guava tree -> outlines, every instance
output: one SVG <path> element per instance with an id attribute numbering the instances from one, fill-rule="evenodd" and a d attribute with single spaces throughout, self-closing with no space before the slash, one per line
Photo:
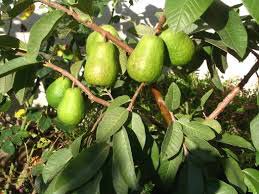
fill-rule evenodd
<path id="1" fill-rule="evenodd" d="M 237 86 L 215 107 L 210 107 L 211 112 L 206 111 L 210 104 L 206 103 L 215 90 L 224 90 L 218 72 L 224 73 L 228 66 L 226 57 L 229 53 L 242 62 L 251 53 L 259 60 L 258 50 L 259 32 L 259 0 L 245 0 L 240 4 L 230 7 L 218 0 L 167 0 L 163 12 L 157 12 L 157 24 L 155 28 L 147 25 L 134 23 L 128 33 L 132 34 L 123 41 L 114 27 L 124 16 L 114 12 L 120 1 L 114 0 L 109 23 L 99 26 L 94 22 L 102 13 L 109 0 L 62 0 L 56 1 L 38 0 L 49 9 L 30 29 L 30 36 L 28 44 L 11 36 L 9 32 L 0 36 L 0 105 L 1 117 L 11 111 L 16 112 L 14 118 L 7 120 L 1 118 L 0 139 L 1 150 L 12 155 L 24 143 L 27 156 L 27 162 L 14 186 L 19 192 L 50 193 L 60 194 L 69 193 L 178 193 L 213 194 L 259 193 L 259 172 L 256 168 L 259 163 L 259 114 L 250 123 L 250 136 L 246 138 L 225 131 L 220 123 L 224 121 L 219 115 L 243 88 L 249 79 L 259 68 L 258 60 Z M 22 19 L 29 17 L 33 11 L 35 1 L 29 0 L 18 1 L 4 0 L 1 4 L 1 22 L 7 22 L 18 16 Z M 205 60 L 210 72 L 211 91 L 203 91 L 202 97 L 192 96 L 190 85 L 192 81 L 191 77 Z M 33 103 L 42 84 L 45 88 L 48 106 L 36 108 Z M 250 165 L 242 165 L 238 157 L 239 153 L 248 153 L 253 156 Z M 26 183 L 25 176 L 35 188 L 31 191 L 24 190 Z M 244 4 L 250 15 L 240 16 L 239 10 Z M 41 138 L 35 143 L 36 138 L 50 133 L 52 140 Z M 3 187 L 8 191 L 12 182 L 9 178 Z M 8 171 L 15 167 L 10 166 Z M 67 43 L 57 44 L 63 41 Z"/>

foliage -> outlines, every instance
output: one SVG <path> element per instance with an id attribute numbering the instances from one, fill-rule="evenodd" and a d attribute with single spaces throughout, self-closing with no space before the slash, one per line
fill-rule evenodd
<path id="1" fill-rule="evenodd" d="M 134 95 L 139 85 L 126 74 L 127 54 L 120 47 L 117 51 L 121 70 L 114 85 L 105 88 L 89 84 L 84 79 L 82 68 L 88 60 L 85 49 L 85 41 L 91 32 L 88 28 L 67 15 L 61 10 L 50 9 L 31 27 L 29 43 L 25 43 L 8 34 L 0 35 L 0 154 L 1 163 L 0 186 L 4 192 L 45 193 L 186 193 L 207 193 L 211 194 L 222 193 L 230 194 L 243 193 L 259 193 L 258 183 L 259 171 L 259 138 L 258 91 L 245 91 L 234 100 L 217 119 L 210 120 L 205 118 L 217 107 L 223 96 L 228 94 L 233 87 L 232 83 L 221 83 L 218 71 L 225 72 L 227 68 L 226 57 L 229 53 L 241 61 L 245 60 L 252 50 L 259 50 L 258 21 L 258 0 L 243 0 L 243 4 L 248 8 L 249 16 L 239 16 L 240 4 L 230 7 L 218 0 L 204 0 L 200 1 L 186 0 L 166 0 L 164 15 L 168 18 L 162 29 L 172 29 L 176 31 L 185 31 L 196 45 L 196 52 L 191 62 L 182 67 L 164 66 L 162 74 L 155 84 L 164 97 L 166 108 L 174 114 L 175 120 L 171 125 L 167 126 L 150 92 L 151 84 L 145 86 L 135 102 L 129 98 Z M 46 67 L 46 60 L 69 72 L 85 86 L 89 88 L 91 93 L 109 102 L 110 106 L 104 107 L 95 102 L 94 98 L 84 96 L 86 114 L 77 126 L 66 125 L 58 119 L 56 110 L 48 106 L 35 106 L 35 100 L 40 93 L 40 86 L 47 88 L 60 74 Z M 59 0 L 55 2 L 79 14 L 79 18 L 88 24 L 100 18 L 108 1 Z M 1 2 L 0 22 L 7 22 L 24 13 L 34 2 L 30 0 L 18 1 L 6 0 Z M 125 42 L 136 47 L 137 39 L 145 35 L 154 36 L 155 31 L 150 25 L 134 23 Z M 205 60 L 211 74 L 204 80 L 198 80 L 196 71 Z M 123 18 L 112 11 L 111 25 Z M 113 0 L 113 10 L 121 1 Z M 66 44 L 54 44 L 65 40 Z M 133 110 L 129 109 L 132 101 Z"/>

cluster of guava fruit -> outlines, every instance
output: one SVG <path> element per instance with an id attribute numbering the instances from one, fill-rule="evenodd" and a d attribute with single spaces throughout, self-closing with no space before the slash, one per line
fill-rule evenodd
<path id="1" fill-rule="evenodd" d="M 160 34 L 160 36 L 150 35 L 144 35 L 140 40 L 128 59 L 127 68 L 128 75 L 135 81 L 149 83 L 155 82 L 161 74 L 166 57 L 172 66 L 183 66 L 187 64 L 192 60 L 195 50 L 195 46 L 191 38 L 185 32 L 175 32 L 171 29 L 167 29 Z M 86 51 L 87 59 L 84 70 L 84 77 L 87 83 L 96 86 L 102 86 L 109 87 L 113 85 L 117 78 L 119 70 L 119 52 L 117 46 L 110 41 L 107 41 L 104 36 L 97 32 L 92 32 L 88 37 L 86 41 Z M 71 82 L 66 78 L 61 77 L 52 83 L 48 88 L 46 93 L 48 102 L 52 107 L 57 108 L 58 119 L 68 125 L 75 125 L 80 122 L 84 115 L 84 102 L 82 94 L 78 88 L 71 88 Z M 115 28 L 110 25 L 103 25 L 102 28 L 110 33 L 115 37 L 120 38 Z"/>

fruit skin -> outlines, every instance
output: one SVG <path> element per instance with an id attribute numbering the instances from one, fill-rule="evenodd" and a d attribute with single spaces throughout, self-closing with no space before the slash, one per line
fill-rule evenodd
<path id="1" fill-rule="evenodd" d="M 66 90 L 65 94 L 60 103 L 57 109 L 57 115 L 58 119 L 66 125 L 73 126 L 77 124 L 81 121 L 84 116 L 85 110 L 84 105 L 84 101 L 83 97 L 79 88 L 70 88 Z"/>
<path id="2" fill-rule="evenodd" d="M 163 64 L 164 60 L 164 54 L 165 50 L 163 40 L 160 38 L 156 36 L 152 35 L 145 35 L 141 39 L 132 53 L 129 57 L 127 65 L 127 70 L 130 77 L 136 81 L 141 82 L 145 82 L 150 83 L 156 81 L 159 77 L 162 71 Z"/>
<path id="3" fill-rule="evenodd" d="M 185 33 L 181 31 L 179 32 L 174 32 L 173 30 L 169 29 L 168 29 L 163 32 L 162 32 L 160 36 L 164 41 L 168 50 L 169 55 L 170 59 L 172 65 L 179 66 L 183 66 L 190 62 L 195 52 L 195 46 L 191 38 Z"/>
<path id="4" fill-rule="evenodd" d="M 118 52 L 117 48 L 111 43 L 108 42 L 104 43 L 96 43 L 94 49 L 91 53 L 88 58 L 85 66 L 84 77 L 87 82 L 88 83 L 93 85 L 104 86 L 111 86 L 115 81 L 119 70 L 118 59 Z"/>
<path id="5" fill-rule="evenodd" d="M 91 50 L 94 50 L 95 46 L 95 44 L 99 42 L 102 43 L 106 42 L 105 38 L 99 33 L 95 31 L 96 32 L 92 32 L 88 37 L 86 41 L 86 52 L 88 56 L 91 52 Z M 111 33 L 113 36 L 118 37 L 119 37 L 117 30 L 112 26 L 110 25 L 102 25 L 101 28 Z"/>
<path id="6" fill-rule="evenodd" d="M 49 87 L 47 88 L 46 93 L 47 100 L 49 105 L 55 108 L 57 108 L 60 102 L 64 95 L 66 90 L 71 87 L 71 81 L 67 78 L 63 77 L 61 77 L 57 79 L 52 83 L 51 83 Z"/>

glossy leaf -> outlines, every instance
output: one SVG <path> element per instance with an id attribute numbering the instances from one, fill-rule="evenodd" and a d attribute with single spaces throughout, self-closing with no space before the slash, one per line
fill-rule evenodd
<path id="1" fill-rule="evenodd" d="M 164 137 L 161 148 L 161 159 L 163 160 L 168 159 L 174 156 L 178 153 L 182 146 L 183 141 L 183 137 L 182 126 L 177 122 L 176 121 L 173 125 L 168 128 Z"/>
<path id="2" fill-rule="evenodd" d="M 78 78 L 78 75 L 83 65 L 84 61 L 85 60 L 80 60 L 82 61 L 77 61 L 70 66 L 70 71 L 73 76 L 77 78 Z"/>
<path id="3" fill-rule="evenodd" d="M 257 114 L 257 116 L 251 121 L 250 125 L 250 129 L 251 137 L 253 144 L 258 152 L 259 150 L 259 129 L 258 131 L 259 127 L 259 114 Z"/>
<path id="4" fill-rule="evenodd" d="M 104 113 L 104 116 L 97 128 L 96 138 L 98 142 L 105 141 L 108 139 L 121 128 L 128 118 L 128 113 L 127 109 L 120 107 L 117 107 L 109 109 Z"/>
<path id="5" fill-rule="evenodd" d="M 132 115 L 131 127 L 135 134 L 142 148 L 143 149 L 145 145 L 146 139 L 145 127 L 143 122 L 141 118 L 138 114 L 133 112 Z"/>
<path id="6" fill-rule="evenodd" d="M 245 169 L 243 171 L 245 175 L 245 182 L 250 192 L 252 192 L 254 194 L 259 194 L 259 171 L 255 169 L 249 168 Z"/>
<path id="7" fill-rule="evenodd" d="M 206 125 L 213 129 L 214 130 L 219 134 L 222 132 L 222 128 L 219 122 L 218 121 L 213 119 L 214 120 L 211 119 L 207 120 L 209 119 L 202 121 L 202 124 Z"/>
<path id="8" fill-rule="evenodd" d="M 83 136 L 84 136 L 84 134 L 78 137 L 71 143 L 69 147 L 74 158 L 79 154 L 80 150 L 80 148 Z"/>
<path id="9" fill-rule="evenodd" d="M 204 107 L 205 104 L 213 92 L 213 89 L 210 90 L 205 94 L 201 97 L 201 101 L 200 106 L 203 107 Z"/>
<path id="10" fill-rule="evenodd" d="M 203 14 L 213 1 L 214 0 L 199 0 L 201 1 L 195 0 L 166 0 L 165 9 L 165 13 L 169 27 L 176 31 L 180 31 L 184 29 L 195 21 Z"/>
<path id="11" fill-rule="evenodd" d="M 176 85 L 178 84 L 173 83 L 169 86 L 168 91 L 165 97 L 165 102 L 168 108 L 172 111 L 177 110 L 175 109 L 179 108 L 181 99 L 181 92 L 178 86 Z"/>
<path id="12" fill-rule="evenodd" d="M 259 1 L 257 0 L 242 0 L 243 2 L 243 3 L 252 17 L 255 19 L 258 24 L 259 24 L 259 6 L 258 8 Z"/>
<path id="13" fill-rule="evenodd" d="M 3 94 L 4 94 L 11 90 L 13 86 L 14 78 L 14 74 L 11 74 L 4 76 L 0 78 L 0 93 Z M 4 63 L 0 63 L 0 68 L 5 65 Z"/>
<path id="14" fill-rule="evenodd" d="M 70 150 L 66 148 L 64 148 L 55 152 L 51 155 L 43 169 L 42 174 L 43 179 L 45 183 L 49 182 L 67 163 L 72 157 L 72 154 Z"/>
<path id="15" fill-rule="evenodd" d="M 64 14 L 64 12 L 62 11 L 57 10 L 48 13 L 42 16 L 32 27 L 30 32 L 30 36 L 27 48 L 27 55 L 32 58 L 36 58 L 40 49 L 41 45 L 44 40 L 53 30 L 55 26 L 60 19 Z"/>
<path id="16" fill-rule="evenodd" d="M 132 189 L 136 189 L 137 187 L 137 180 L 132 154 L 130 144 L 127 133 L 125 128 L 124 127 L 114 135 L 113 140 L 113 155 L 114 153 L 113 165 L 118 165 L 119 170 L 121 174 L 128 186 Z"/>
<path id="17" fill-rule="evenodd" d="M 121 95 L 123 96 L 119 96 L 112 101 L 110 107 L 109 105 L 109 109 L 114 107 L 118 107 L 129 102 L 130 102 L 130 97 L 127 95 Z"/>
<path id="18" fill-rule="evenodd" d="M 236 190 L 230 185 L 229 185 L 226 183 L 220 180 L 211 180 L 206 183 L 206 192 L 207 190 L 206 194 L 238 194 Z"/>
<path id="19" fill-rule="evenodd" d="M 216 140 L 219 142 L 239 147 L 249 149 L 253 151 L 255 151 L 255 150 L 251 143 L 247 141 L 247 140 L 240 136 L 228 133 L 224 133 L 221 138 L 222 139 Z"/>

